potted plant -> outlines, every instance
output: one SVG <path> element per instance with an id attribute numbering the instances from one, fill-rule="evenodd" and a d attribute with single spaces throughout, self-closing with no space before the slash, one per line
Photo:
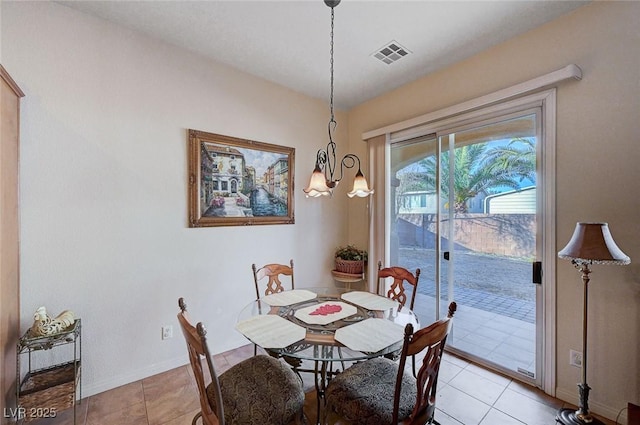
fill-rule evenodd
<path id="1" fill-rule="evenodd" d="M 340 246 L 335 252 L 335 263 L 336 271 L 349 274 L 362 274 L 364 271 L 364 267 L 368 259 L 368 254 L 366 250 L 357 248 L 354 245 Z"/>

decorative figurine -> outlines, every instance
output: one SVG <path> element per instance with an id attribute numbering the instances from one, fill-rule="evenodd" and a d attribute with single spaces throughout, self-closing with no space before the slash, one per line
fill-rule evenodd
<path id="1" fill-rule="evenodd" d="M 34 314 L 34 322 L 31 328 L 32 333 L 37 336 L 46 336 L 61 332 L 74 324 L 75 320 L 75 316 L 73 312 L 69 310 L 65 310 L 58 315 L 54 320 L 48 315 L 45 307 L 42 306 L 38 308 Z"/>

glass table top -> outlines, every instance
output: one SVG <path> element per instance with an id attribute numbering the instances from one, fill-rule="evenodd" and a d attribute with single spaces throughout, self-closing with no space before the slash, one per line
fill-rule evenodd
<path id="1" fill-rule="evenodd" d="M 236 328 L 250 340 L 271 353 L 305 360 L 322 361 L 354 361 L 381 356 L 398 351 L 402 348 L 405 325 L 411 323 L 416 331 L 419 327 L 418 317 L 408 308 L 403 307 L 387 298 L 361 291 L 351 291 L 345 288 L 327 287 L 314 287 L 310 288 L 300 288 L 261 298 L 250 303 L 240 312 Z M 347 299 L 342 299 L 341 295 L 348 292 Z M 280 320 L 266 315 L 277 316 L 285 320 Z"/>

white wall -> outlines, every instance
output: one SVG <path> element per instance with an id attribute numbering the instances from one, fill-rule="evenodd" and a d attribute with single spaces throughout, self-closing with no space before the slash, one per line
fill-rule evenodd
<path id="1" fill-rule="evenodd" d="M 304 198 L 302 190 L 314 165 L 316 150 L 326 144 L 326 102 L 311 99 L 179 49 L 50 2 L 2 2 L 2 61 L 26 94 L 22 104 L 21 165 L 21 304 L 23 332 L 32 324 L 32 311 L 44 304 L 52 315 L 69 308 L 83 320 L 83 397 L 186 363 L 186 349 L 176 321 L 177 298 L 184 295 L 194 320 L 202 320 L 209 327 L 213 352 L 225 351 L 249 342 L 233 329 L 238 312 L 254 297 L 250 263 L 286 262 L 294 258 L 297 286 L 329 285 L 334 247 L 346 242 L 346 223 L 341 212 L 346 209 L 346 195 L 322 200 Z M 288 146 L 296 147 L 295 202 L 295 225 L 188 229 L 187 225 L 187 132 L 189 128 Z M 161 341 L 161 325 L 174 325 L 174 339 Z M 338 136 L 346 140 L 346 129 Z"/>
<path id="2" fill-rule="evenodd" d="M 559 251 L 568 241 L 577 221 L 608 221 L 615 241 L 632 260 L 630 267 L 594 266 L 590 288 L 589 357 L 588 383 L 592 388 L 589 400 L 593 411 L 614 419 L 629 401 L 640 403 L 640 200 L 636 186 L 640 179 L 640 126 L 640 34 L 638 23 L 640 2 L 593 2 L 561 18 L 457 64 L 354 108 L 349 114 L 349 131 L 352 150 L 359 154 L 368 148 L 361 140 L 362 133 L 424 114 L 496 91 L 575 63 L 583 69 L 583 81 L 562 84 L 557 91 L 557 174 L 556 243 Z M 568 365 L 570 349 L 582 350 L 581 300 L 583 287 L 578 273 L 567 261 L 557 261 L 557 397 L 578 404 L 576 383 L 581 380 L 580 369 Z M 359 227 L 363 210 L 350 209 L 350 233 Z"/>

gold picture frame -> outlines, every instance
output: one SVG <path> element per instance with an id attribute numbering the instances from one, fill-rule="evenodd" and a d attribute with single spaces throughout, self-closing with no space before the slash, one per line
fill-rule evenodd
<path id="1" fill-rule="evenodd" d="M 216 134 L 190 129 L 188 133 L 189 167 L 189 227 L 239 226 L 295 223 L 294 212 L 294 172 L 295 148 L 282 146 Z"/>

